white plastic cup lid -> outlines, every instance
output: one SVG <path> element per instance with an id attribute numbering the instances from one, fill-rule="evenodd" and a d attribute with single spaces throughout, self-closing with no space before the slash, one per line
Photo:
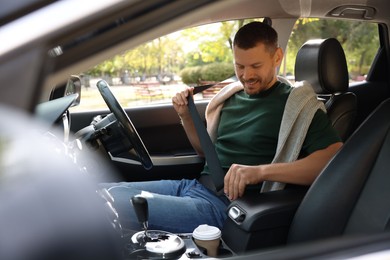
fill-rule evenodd
<path id="1" fill-rule="evenodd" d="M 193 232 L 192 234 L 193 238 L 200 240 L 211 240 L 218 239 L 221 237 L 221 233 L 220 229 L 214 226 L 210 226 L 206 224 L 202 224 L 204 225 L 199 225 Z"/>

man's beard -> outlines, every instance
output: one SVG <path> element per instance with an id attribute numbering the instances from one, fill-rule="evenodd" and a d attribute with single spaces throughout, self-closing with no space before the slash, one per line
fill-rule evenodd
<path id="1" fill-rule="evenodd" d="M 251 94 L 251 95 L 260 93 L 261 92 L 269 88 L 270 83 L 273 81 L 273 77 L 268 78 L 265 80 L 261 78 L 257 77 L 258 78 L 251 78 L 247 80 L 244 80 L 241 76 L 240 81 L 243 86 L 244 86 L 244 90 L 247 94 Z M 255 93 L 248 93 L 248 91 L 250 92 L 255 91 Z"/>

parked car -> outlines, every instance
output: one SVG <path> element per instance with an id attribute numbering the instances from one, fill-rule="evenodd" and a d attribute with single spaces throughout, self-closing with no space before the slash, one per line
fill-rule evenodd
<path id="1" fill-rule="evenodd" d="M 0 259 L 39 259 L 52 258 L 75 259 L 208 258 L 193 242 L 190 234 L 172 234 L 179 245 L 176 251 L 137 252 L 132 236 L 121 229 L 120 219 L 111 204 L 110 194 L 96 188 L 96 183 L 102 181 L 136 181 L 168 179 L 196 178 L 205 162 L 192 149 L 169 99 L 159 90 L 159 103 L 153 102 L 153 84 L 136 86 L 140 99 L 130 104 L 122 100 L 121 91 L 126 91 L 126 86 L 112 87 L 115 81 L 102 81 L 103 77 L 93 79 L 85 76 L 94 66 L 152 40 L 187 28 L 219 22 L 259 18 L 271 23 L 279 35 L 279 44 L 285 51 L 298 32 L 298 27 L 311 21 L 326 21 L 300 39 L 327 38 L 336 39 L 343 44 L 349 67 L 363 64 L 363 58 L 372 57 L 361 69 L 362 76 L 357 75 L 340 91 L 318 91 L 321 99 L 334 101 L 347 93 L 349 97 L 328 115 L 338 115 L 334 120 L 338 130 L 343 132 L 344 146 L 324 170 L 312 186 L 261 194 L 249 194 L 231 203 L 228 209 L 228 219 L 222 231 L 221 257 L 235 259 L 277 259 L 389 257 L 390 242 L 389 221 L 390 205 L 387 200 L 390 191 L 388 170 L 389 136 L 390 59 L 389 50 L 390 3 L 385 0 L 366 1 L 352 0 L 347 2 L 340 0 L 319 1 L 219 0 L 81 1 L 73 0 L 55 1 L 30 0 L 22 2 L 6 1 L 0 13 L 0 112 L 1 116 L 0 133 Z M 280 68 L 281 79 L 307 80 L 314 85 L 330 85 L 339 80 L 339 56 L 329 61 L 318 59 L 317 68 L 299 60 L 301 54 L 291 53 L 285 59 L 297 56 L 294 77 L 286 69 Z M 209 98 L 195 100 L 202 120 Z M 355 46 L 375 40 L 373 47 L 361 52 L 354 51 Z M 80 111 L 82 105 L 94 90 L 98 96 Z M 341 22 L 353 23 L 347 31 L 341 39 Z M 333 35 L 323 33 L 325 24 L 333 27 Z M 353 46 L 345 42 L 357 37 Z M 181 88 L 164 89 L 166 94 Z M 348 125 L 344 117 L 352 112 Z"/>

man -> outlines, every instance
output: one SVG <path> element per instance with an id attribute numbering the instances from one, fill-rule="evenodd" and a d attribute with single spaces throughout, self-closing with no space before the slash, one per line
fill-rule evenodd
<path id="1" fill-rule="evenodd" d="M 292 87 L 277 80 L 276 71 L 282 60 L 283 52 L 277 45 L 277 32 L 271 27 L 261 22 L 254 22 L 244 26 L 237 32 L 233 44 L 236 75 L 240 82 L 227 86 L 211 100 L 206 112 L 207 126 L 222 166 L 226 172 L 224 180 L 224 195 L 216 195 L 197 180 L 189 180 L 173 181 L 167 180 L 147 182 L 110 184 L 106 185 L 115 200 L 115 206 L 125 227 L 132 229 L 140 229 L 129 201 L 132 196 L 140 194 L 148 198 L 149 208 L 149 225 L 151 229 L 158 229 L 173 232 L 191 232 L 200 224 L 214 225 L 221 228 L 226 217 L 226 208 L 230 201 L 243 195 L 248 185 L 263 184 L 263 191 L 283 188 L 283 183 L 310 185 L 318 175 L 322 169 L 342 145 L 329 120 L 321 108 L 320 102 L 311 100 L 316 109 L 302 109 L 303 113 L 310 114 L 307 127 L 300 137 L 301 143 L 280 145 L 280 140 L 284 138 L 281 121 L 284 125 L 283 115 L 299 105 L 292 97 L 294 92 Z M 203 155 L 202 148 L 187 106 L 187 97 L 192 94 L 193 88 L 188 88 L 172 98 L 173 105 L 179 116 L 190 142 L 199 155 Z M 206 163 L 202 175 L 211 174 Z M 292 104 L 292 109 L 286 109 Z"/>

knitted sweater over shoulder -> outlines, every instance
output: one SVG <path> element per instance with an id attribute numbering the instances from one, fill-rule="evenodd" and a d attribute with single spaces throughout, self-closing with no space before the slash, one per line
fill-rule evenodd
<path id="1" fill-rule="evenodd" d="M 324 104 L 318 100 L 316 95 L 309 83 L 303 81 L 301 82 L 296 82 L 288 97 L 285 107 L 280 129 L 278 139 L 277 149 L 274 157 L 272 163 L 287 162 L 291 162 L 297 160 L 306 136 L 307 131 L 318 108 L 326 112 Z M 244 88 L 240 82 L 236 82 L 226 86 L 217 94 L 213 97 L 206 109 L 206 119 L 208 132 L 212 141 L 215 142 L 217 135 L 217 131 L 220 118 L 220 114 L 225 101 L 230 97 Z M 264 181 L 262 188 L 262 192 L 278 190 L 285 188 L 285 183 L 274 182 L 270 181 Z"/>

